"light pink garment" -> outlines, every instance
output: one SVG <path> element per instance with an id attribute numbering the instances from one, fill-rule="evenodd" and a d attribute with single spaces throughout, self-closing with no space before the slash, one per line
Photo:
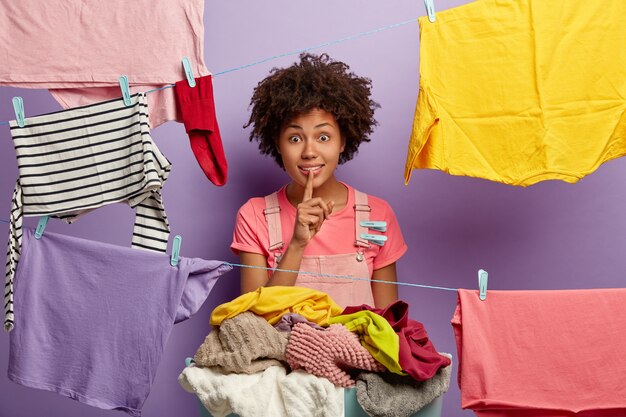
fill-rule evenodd
<path id="1" fill-rule="evenodd" d="M 457 308 L 452 320 L 459 357 L 459 384 L 462 395 L 461 407 L 473 409 L 480 417 L 611 417 L 626 416 L 626 289 L 599 289 L 595 290 L 533 291 L 488 291 L 486 300 L 480 302 L 477 291 L 459 290 Z"/>
<path id="2" fill-rule="evenodd" d="M 0 85 L 27 88 L 47 88 L 65 109 L 121 97 L 118 80 L 120 75 L 128 76 L 132 91 L 144 91 L 185 79 L 181 61 L 184 56 L 188 57 L 196 77 L 208 75 L 203 56 L 204 29 L 203 24 L 204 0 L 109 0 L 105 1 L 65 0 L 22 0 L 3 2 L 0 12 Z M 149 94 L 150 122 L 153 127 L 177 117 L 173 88 L 168 89 Z"/>
<path id="3" fill-rule="evenodd" d="M 292 370 L 303 369 L 314 375 L 326 378 L 337 386 L 346 387 L 355 386 L 355 381 L 348 372 L 352 370 L 364 370 L 374 372 L 383 372 L 387 370 L 383 365 L 376 361 L 367 349 L 361 345 L 358 335 L 349 331 L 343 324 L 331 324 L 326 330 L 318 330 L 304 323 L 296 323 L 292 330 L 286 347 L 285 356 Z"/>

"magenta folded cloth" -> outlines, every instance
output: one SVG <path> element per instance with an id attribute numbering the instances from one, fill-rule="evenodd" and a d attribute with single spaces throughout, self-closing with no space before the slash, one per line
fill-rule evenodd
<path id="1" fill-rule="evenodd" d="M 439 369 L 451 365 L 451 359 L 438 353 L 428 335 L 422 323 L 408 317 L 408 303 L 398 300 L 381 309 L 368 306 L 370 305 L 352 306 L 346 307 L 342 314 L 351 314 L 362 310 L 371 311 L 385 318 L 399 337 L 399 363 L 403 370 L 417 381 L 424 381 L 432 378 Z"/>
<path id="2" fill-rule="evenodd" d="M 355 381 L 347 371 L 354 370 L 365 370 L 373 372 L 383 372 L 387 369 L 374 359 L 370 353 L 360 344 L 359 337 L 341 324 L 334 324 L 323 330 L 317 330 L 304 323 L 297 323 L 293 328 L 286 349 L 286 358 L 292 369 L 303 369 L 312 374 L 321 377 L 325 377 L 337 386 L 346 387 L 351 387 L 355 385 Z"/>

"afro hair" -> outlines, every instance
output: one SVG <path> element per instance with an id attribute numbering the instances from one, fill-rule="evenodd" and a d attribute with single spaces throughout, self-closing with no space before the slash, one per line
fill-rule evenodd
<path id="1" fill-rule="evenodd" d="M 255 89 L 250 104 L 252 109 L 249 121 L 243 127 L 253 126 L 249 141 L 258 140 L 261 153 L 272 156 L 280 167 L 284 168 L 281 156 L 278 152 L 277 141 L 283 126 L 295 117 L 317 108 L 327 111 L 335 117 L 346 145 L 339 158 L 339 165 L 353 158 L 362 142 L 370 142 L 369 137 L 377 123 L 374 117 L 374 110 L 381 106 L 371 99 L 371 80 L 354 74 L 345 63 L 332 60 L 327 54 L 317 55 L 304 53 L 300 55 L 300 62 L 285 68 L 273 68 L 268 76 L 260 82 Z"/>

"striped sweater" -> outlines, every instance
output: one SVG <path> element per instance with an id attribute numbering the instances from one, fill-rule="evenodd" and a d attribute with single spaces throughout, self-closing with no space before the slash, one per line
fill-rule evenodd
<path id="1" fill-rule="evenodd" d="M 19 174 L 12 201 L 6 271 L 5 296 L 5 330 L 10 331 L 13 327 L 13 282 L 16 268 L 19 261 L 22 236 L 22 220 L 24 216 L 53 216 L 70 223 L 91 210 L 111 203 L 126 202 L 136 210 L 132 242 L 133 247 L 164 252 L 168 243 L 169 227 L 160 191 L 169 174 L 171 164 L 155 145 L 150 136 L 146 95 L 142 93 L 131 96 L 132 105 L 127 107 L 118 99 L 25 119 L 25 127 L 19 127 L 15 121 L 9 122 L 17 158 Z"/>

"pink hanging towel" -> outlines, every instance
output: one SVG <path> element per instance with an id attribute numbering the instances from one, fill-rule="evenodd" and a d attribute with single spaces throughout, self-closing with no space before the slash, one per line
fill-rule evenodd
<path id="1" fill-rule="evenodd" d="M 21 0 L 3 2 L 0 12 L 0 85 L 27 88 L 48 88 L 56 100 L 65 108 L 72 108 L 120 97 L 119 76 L 127 75 L 133 93 L 172 84 L 184 78 L 182 57 L 189 57 L 195 77 L 210 75 L 204 61 L 204 29 L 203 24 L 204 0 L 118 0 L 96 1 L 72 0 Z M 155 127 L 166 121 L 178 118 L 173 87 L 148 94 L 151 127 Z"/>
<path id="2" fill-rule="evenodd" d="M 456 338 L 459 360 L 458 382 L 461 389 L 461 406 L 473 410 L 480 417 L 626 417 L 626 289 L 597 289 L 592 290 L 534 291 L 489 291 L 485 301 L 479 300 L 477 291 L 459 290 L 457 307 L 452 322 Z"/>

